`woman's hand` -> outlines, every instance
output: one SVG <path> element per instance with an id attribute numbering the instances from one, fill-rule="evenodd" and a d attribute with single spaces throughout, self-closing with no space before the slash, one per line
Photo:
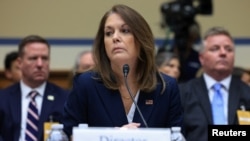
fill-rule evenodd
<path id="1" fill-rule="evenodd" d="M 139 128 L 141 124 L 139 123 L 130 123 L 125 125 L 124 124 L 121 128 L 120 126 L 120 129 L 134 129 Z"/>

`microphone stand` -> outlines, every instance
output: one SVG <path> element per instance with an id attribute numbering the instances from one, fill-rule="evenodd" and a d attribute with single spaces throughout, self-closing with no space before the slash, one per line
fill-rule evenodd
<path id="1" fill-rule="evenodd" d="M 136 109 L 137 109 L 140 116 L 146 128 L 148 128 L 147 121 L 146 123 L 145 119 L 142 114 L 140 109 L 137 104 L 137 103 L 132 95 L 131 91 L 128 85 L 127 78 L 127 76 L 129 72 L 129 68 L 128 64 L 125 64 L 123 67 L 123 71 L 125 80 L 125 84 L 131 98 L 133 102 L 136 107 Z"/>

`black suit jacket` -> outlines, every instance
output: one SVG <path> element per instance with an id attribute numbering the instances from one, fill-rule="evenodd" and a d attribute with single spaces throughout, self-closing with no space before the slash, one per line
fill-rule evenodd
<path id="1" fill-rule="evenodd" d="M 124 108 L 121 96 L 118 90 L 113 90 L 106 88 L 103 82 L 93 78 L 94 77 L 98 77 L 96 73 L 86 72 L 75 78 L 75 82 L 73 88 L 65 105 L 65 114 L 63 120 L 65 133 L 66 132 L 69 137 L 72 133 L 72 126 L 78 126 L 79 123 L 87 123 L 91 127 L 120 127 L 128 123 L 127 117 Z M 161 95 L 162 84 L 158 84 L 156 89 L 153 91 L 148 93 L 141 91 L 137 103 L 139 108 L 149 127 L 165 128 L 175 126 L 182 126 L 182 112 L 179 92 L 178 87 L 176 80 L 168 76 L 163 75 L 164 80 L 167 84 L 166 89 Z M 136 110 L 133 118 L 133 122 L 141 123 L 141 127 L 145 127 L 141 118 L 137 110 Z"/>
<path id="2" fill-rule="evenodd" d="M 211 105 L 209 99 L 208 92 L 203 75 L 202 77 L 194 79 L 188 82 L 179 85 L 181 97 L 182 106 L 184 110 L 184 122 L 185 136 L 188 141 L 208 141 L 208 125 L 212 125 L 213 123 Z M 250 87 L 244 83 L 238 78 L 232 77 L 230 84 L 229 90 L 228 111 L 228 124 L 233 125 L 238 123 L 238 119 L 236 113 L 237 109 L 240 109 L 240 106 L 243 105 L 245 106 L 247 110 L 250 110 Z"/>
<path id="3" fill-rule="evenodd" d="M 4 141 L 17 141 L 19 140 L 21 125 L 21 92 L 20 83 L 16 83 L 16 84 L 2 90 L 0 94 L 0 137 L 2 137 Z M 61 118 L 62 116 L 64 103 L 67 97 L 68 93 L 69 92 L 59 87 L 54 84 L 48 82 L 46 86 L 42 104 L 42 107 L 40 115 L 39 124 L 39 141 L 43 141 L 43 125 L 45 121 L 49 121 L 49 117 L 51 116 L 53 117 L 53 121 L 61 122 Z M 50 100 L 48 99 L 48 95 L 52 95 L 54 96 L 54 100 Z"/>

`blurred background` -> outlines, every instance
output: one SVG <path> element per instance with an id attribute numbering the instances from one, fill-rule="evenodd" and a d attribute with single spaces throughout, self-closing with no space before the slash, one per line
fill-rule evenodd
<path id="1" fill-rule="evenodd" d="M 151 1 L 139 0 L 75 0 L 71 1 L 67 0 L 45 0 L 41 1 L 29 0 L 16 1 L 12 0 L 0 0 L 0 17 L 1 21 L 0 28 L 0 70 L 4 69 L 3 61 L 6 53 L 17 49 L 17 46 L 21 38 L 30 34 L 38 34 L 48 39 L 52 46 L 51 55 L 51 71 L 70 71 L 73 65 L 76 55 L 83 50 L 88 50 L 91 48 L 98 26 L 100 20 L 104 13 L 114 4 L 123 3 L 135 9 L 144 16 L 151 28 L 155 37 L 155 41 L 156 47 L 162 47 L 166 40 L 174 40 L 174 35 L 169 33 L 166 23 L 166 15 L 162 11 L 162 6 L 177 1 L 177 5 L 186 1 L 180 0 L 176 0 L 172 1 L 168 0 L 149 0 Z M 189 9 L 179 9 L 174 17 L 184 16 L 187 12 L 192 19 L 199 24 L 201 35 L 209 28 L 213 26 L 222 26 L 229 30 L 234 38 L 236 43 L 236 56 L 235 65 L 250 69 L 249 59 L 250 61 L 250 31 L 248 28 L 250 24 L 250 19 L 249 17 L 250 9 L 249 10 L 250 0 L 242 0 L 238 1 L 234 0 L 215 0 L 211 1 L 212 5 L 211 13 L 202 13 L 202 11 L 194 11 L 197 13 L 192 13 L 192 10 L 203 10 L 209 7 L 203 5 L 202 9 L 199 7 L 202 2 L 210 2 L 206 0 L 194 0 L 192 1 L 186 0 Z M 165 13 L 174 12 L 168 9 Z"/>

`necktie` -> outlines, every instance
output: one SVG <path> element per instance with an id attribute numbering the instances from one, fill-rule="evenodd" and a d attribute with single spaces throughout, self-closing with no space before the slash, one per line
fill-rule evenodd
<path id="1" fill-rule="evenodd" d="M 28 107 L 27 121 L 26 125 L 25 136 L 25 141 L 37 141 L 38 139 L 37 140 L 38 134 L 38 125 L 39 119 L 37 106 L 35 101 L 35 97 L 39 94 L 35 91 L 31 91 L 29 95 L 31 99 Z"/>
<path id="2" fill-rule="evenodd" d="M 212 102 L 212 107 L 213 117 L 213 121 L 215 125 L 220 124 L 225 124 L 224 106 L 224 104 L 222 94 L 220 88 L 221 90 L 221 85 L 220 83 L 216 83 L 213 88 L 214 88 L 215 91 L 214 96 Z"/>

